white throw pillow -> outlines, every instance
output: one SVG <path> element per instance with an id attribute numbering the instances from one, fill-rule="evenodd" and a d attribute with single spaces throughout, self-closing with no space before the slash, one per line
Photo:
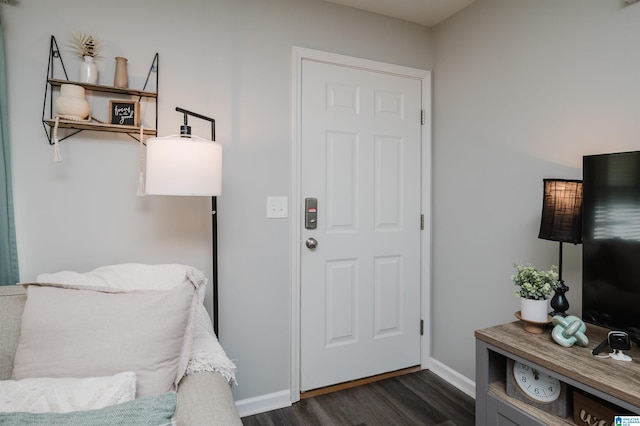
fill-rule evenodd
<path id="1" fill-rule="evenodd" d="M 166 290 L 152 290 L 126 291 L 108 288 L 90 290 L 59 287 L 55 285 L 28 285 L 27 290 L 27 299 L 23 313 L 21 334 L 14 362 L 13 379 L 20 379 L 40 377 L 94 377 L 111 375 L 124 371 L 135 371 L 137 375 L 137 397 L 156 395 L 177 389 L 177 385 L 185 373 L 189 358 L 192 336 L 192 323 L 198 303 L 197 290 L 193 284 L 189 283 Z"/>
<path id="2" fill-rule="evenodd" d="M 44 284 L 50 283 L 73 288 L 80 288 L 107 287 L 124 291 L 160 289 L 166 290 L 178 285 L 191 283 L 198 288 L 199 303 L 192 326 L 193 338 L 191 350 L 191 356 L 187 369 L 187 374 L 206 371 L 218 372 L 224 376 L 230 384 L 236 384 L 235 376 L 236 366 L 227 356 L 214 333 L 210 318 L 203 304 L 207 285 L 207 280 L 204 274 L 192 266 L 177 264 L 164 264 L 152 265 L 136 263 L 125 263 L 100 267 L 88 272 L 82 273 L 71 271 L 62 271 L 54 273 L 44 273 L 37 276 L 36 282 Z"/>
<path id="3" fill-rule="evenodd" d="M 135 399 L 136 385 L 136 376 L 134 372 L 129 371 L 106 377 L 76 378 L 33 378 L 21 380 L 12 380 L 0 381 L 0 412 L 63 413 L 74 411 L 98 409 L 130 401 Z"/>

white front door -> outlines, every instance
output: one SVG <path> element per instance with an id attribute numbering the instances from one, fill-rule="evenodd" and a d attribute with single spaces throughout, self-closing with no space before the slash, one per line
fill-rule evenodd
<path id="1" fill-rule="evenodd" d="M 305 209 L 305 199 L 317 199 L 315 230 L 307 228 L 303 214 L 301 225 L 300 390 L 304 391 L 396 370 L 420 364 L 421 162 L 421 135 L 422 83 L 419 79 L 311 60 L 303 58 L 301 91 L 301 208 Z"/>

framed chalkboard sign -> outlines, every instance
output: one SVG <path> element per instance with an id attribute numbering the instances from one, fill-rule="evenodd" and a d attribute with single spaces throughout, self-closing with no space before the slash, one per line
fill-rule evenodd
<path id="1" fill-rule="evenodd" d="M 139 101 L 117 100 L 109 100 L 110 120 L 110 124 L 135 126 L 139 126 L 140 122 L 139 109 Z"/>

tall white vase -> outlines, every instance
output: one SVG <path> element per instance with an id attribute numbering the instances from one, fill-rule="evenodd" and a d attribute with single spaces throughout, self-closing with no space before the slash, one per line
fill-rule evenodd
<path id="1" fill-rule="evenodd" d="M 79 82 L 93 84 L 97 84 L 98 80 L 98 70 L 93 57 L 89 56 L 84 56 L 84 61 L 80 65 L 80 75 Z"/>

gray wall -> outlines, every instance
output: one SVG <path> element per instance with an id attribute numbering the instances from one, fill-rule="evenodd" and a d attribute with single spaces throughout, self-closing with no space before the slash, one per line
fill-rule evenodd
<path id="1" fill-rule="evenodd" d="M 532 263 L 544 268 L 557 261 L 557 243 L 537 239 L 543 177 L 580 178 L 582 154 L 639 149 L 640 57 L 634 43 L 640 39 L 640 4 L 624 7 L 623 0 L 479 0 L 433 30 L 398 21 L 316 0 L 84 1 L 82 9 L 73 1 L 24 0 L 0 7 L 8 66 L 10 119 L 21 279 L 33 279 L 37 273 L 65 269 L 84 271 L 106 264 L 131 262 L 192 264 L 210 275 L 208 200 L 164 197 L 136 198 L 138 147 L 127 138 L 104 133 L 84 133 L 62 142 L 63 164 L 53 164 L 40 120 L 50 34 L 56 35 L 72 80 L 79 62 L 64 49 L 74 29 L 99 34 L 105 45 L 105 58 L 98 62 L 104 85 L 113 80 L 113 56 L 128 56 L 131 87 L 141 86 L 154 53 L 160 52 L 160 135 L 175 134 L 182 118 L 174 110 L 176 105 L 217 118 L 218 139 L 224 145 L 224 193 L 219 199 L 219 231 L 222 343 L 238 364 L 240 385 L 233 390 L 238 400 L 285 390 L 289 388 L 289 221 L 265 219 L 267 195 L 290 195 L 290 154 L 292 123 L 292 46 L 296 45 L 425 69 L 434 69 L 433 209 L 433 357 L 467 378 L 474 378 L 473 329 L 511 320 L 518 306 L 510 279 L 513 263 Z M 565 246 L 565 274 L 573 313 L 579 313 L 581 247 Z M 208 125 L 191 120 L 195 135 L 208 136 Z"/>
<path id="2" fill-rule="evenodd" d="M 625 7 L 623 0 L 478 0 L 433 30 L 435 57 L 434 79 L 433 278 L 433 357 L 469 378 L 474 378 L 474 330 L 514 319 L 519 303 L 510 280 L 514 263 L 530 263 L 545 268 L 558 261 L 558 243 L 538 239 L 542 194 L 542 178 L 582 178 L 582 155 L 640 149 L 640 57 L 637 46 L 640 35 L 640 3 Z M 581 270 L 581 246 L 565 245 L 564 278 L 569 287 L 570 312 L 580 314 Z"/>
<path id="3" fill-rule="evenodd" d="M 183 118 L 173 110 L 177 106 L 216 118 L 217 138 L 224 146 L 223 196 L 219 197 L 220 339 L 231 358 L 237 361 L 239 386 L 233 390 L 239 400 L 289 389 L 290 287 L 289 220 L 266 220 L 266 196 L 289 196 L 292 128 L 292 49 L 294 45 L 425 69 L 432 69 L 431 31 L 427 28 L 317 0 L 144 0 L 78 1 L 14 0 L 12 5 L 0 5 L 7 61 L 11 146 L 13 153 L 14 189 L 21 278 L 29 281 L 39 273 L 63 270 L 86 271 L 99 266 L 124 262 L 183 263 L 195 266 L 210 276 L 211 265 L 209 200 L 196 198 L 136 197 L 138 170 L 138 146 L 125 136 L 85 132 L 61 143 L 63 164 L 55 164 L 40 121 L 50 35 L 56 35 L 71 80 L 77 78 L 79 63 L 66 46 L 74 29 L 98 35 L 103 40 L 105 57 L 98 61 L 101 84 L 113 84 L 114 56 L 128 57 L 130 87 L 141 88 L 155 51 L 160 53 L 160 135 L 176 134 Z M 195 135 L 209 137 L 207 122 L 190 120 Z M 95 100 L 92 111 L 104 120 L 106 107 Z"/>

